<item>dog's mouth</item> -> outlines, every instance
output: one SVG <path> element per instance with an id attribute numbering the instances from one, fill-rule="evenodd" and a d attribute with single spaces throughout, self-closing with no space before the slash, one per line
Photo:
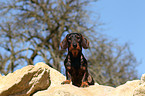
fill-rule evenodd
<path id="1" fill-rule="evenodd" d="M 74 57 L 78 57 L 77 56 L 80 50 L 76 49 L 72 49 L 71 51 Z"/>
<path id="2" fill-rule="evenodd" d="M 69 51 L 72 53 L 73 57 L 77 57 L 79 52 L 81 51 L 81 49 L 78 43 L 77 42 L 77 46 L 75 47 L 71 44 L 70 48 L 69 46 Z"/>

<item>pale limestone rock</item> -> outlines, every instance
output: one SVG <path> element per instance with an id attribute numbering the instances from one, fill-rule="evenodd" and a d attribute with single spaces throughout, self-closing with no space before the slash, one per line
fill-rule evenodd
<path id="1" fill-rule="evenodd" d="M 115 89 L 112 87 L 107 86 L 97 85 L 90 86 L 86 88 L 77 87 L 70 84 L 65 84 L 67 85 L 61 85 L 53 87 L 50 88 L 44 91 L 38 92 L 33 95 L 34 96 L 106 96 L 108 92 L 112 91 L 113 90 Z"/>
<path id="2" fill-rule="evenodd" d="M 120 86 L 119 86 L 116 88 L 111 87 L 107 86 L 100 85 L 96 84 L 97 85 L 90 86 L 86 88 L 77 87 L 70 84 L 62 85 L 57 86 L 49 88 L 48 89 L 44 91 L 40 91 L 34 94 L 33 96 L 133 96 L 134 89 L 139 85 L 140 81 L 141 80 L 136 80 L 132 81 L 129 81 L 126 83 Z"/>
<path id="3" fill-rule="evenodd" d="M 139 84 L 141 84 L 145 83 L 145 74 L 143 74 L 141 78 L 141 83 Z"/>
<path id="4" fill-rule="evenodd" d="M 141 78 L 140 85 L 136 88 L 135 88 L 133 96 L 145 96 L 145 74 L 143 74 Z"/>
<path id="5" fill-rule="evenodd" d="M 0 79 L 3 78 L 3 77 L 0 73 Z"/>
<path id="6" fill-rule="evenodd" d="M 142 77 L 141 80 L 137 80 L 129 81 L 126 83 L 115 88 L 113 87 L 105 86 L 95 83 L 95 85 L 90 86 L 86 88 L 77 87 L 70 84 L 62 85 L 60 84 L 65 80 L 65 76 L 64 76 L 59 72 L 52 68 L 41 62 L 39 64 L 38 62 L 35 66 L 31 65 L 25 67 L 21 69 L 14 72 L 15 73 L 10 73 L 6 76 L 0 76 L 0 96 L 145 96 L 145 73 Z"/>
<path id="7" fill-rule="evenodd" d="M 62 82 L 66 79 L 64 75 L 63 75 L 58 71 L 50 67 L 44 63 L 42 62 L 38 63 L 34 66 L 38 67 L 42 67 L 46 68 L 50 70 L 50 74 L 51 86 L 49 87 L 53 87 L 56 86 L 61 85 Z"/>
<path id="8" fill-rule="evenodd" d="M 132 80 L 134 81 L 129 81 L 124 84 L 119 86 L 115 88 L 116 89 L 112 91 L 106 96 L 133 96 L 134 89 L 138 86 L 139 86 L 140 80 Z"/>
<path id="9" fill-rule="evenodd" d="M 32 65 L 28 65 L 30 66 L 27 66 L 14 72 L 15 73 L 10 73 L 6 76 L 2 76 L 4 77 L 0 79 L 0 96 L 29 96 L 35 92 L 39 90 L 42 90 L 48 88 L 50 84 L 49 70 L 45 68 L 40 66 L 41 67 L 36 67 Z"/>

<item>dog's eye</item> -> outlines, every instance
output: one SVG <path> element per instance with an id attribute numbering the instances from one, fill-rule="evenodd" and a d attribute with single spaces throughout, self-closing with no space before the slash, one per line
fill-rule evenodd
<path id="1" fill-rule="evenodd" d="M 77 39 L 80 39 L 80 37 L 77 37 Z"/>
<path id="2" fill-rule="evenodd" d="M 80 37 L 78 36 L 76 37 L 78 41 L 80 41 Z"/>
<path id="3" fill-rule="evenodd" d="M 80 36 L 76 36 L 77 39 L 80 39 Z"/>

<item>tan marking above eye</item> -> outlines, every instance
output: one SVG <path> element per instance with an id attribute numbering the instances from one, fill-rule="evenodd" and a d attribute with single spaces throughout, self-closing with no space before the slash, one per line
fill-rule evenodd
<path id="1" fill-rule="evenodd" d="M 71 36 L 69 36 L 68 39 L 68 41 L 71 41 Z"/>
<path id="2" fill-rule="evenodd" d="M 80 36 L 78 35 L 74 36 L 78 39 L 80 39 Z"/>

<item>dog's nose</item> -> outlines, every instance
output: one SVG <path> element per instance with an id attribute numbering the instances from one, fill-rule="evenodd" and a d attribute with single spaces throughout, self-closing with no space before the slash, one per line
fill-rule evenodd
<path id="1" fill-rule="evenodd" d="M 77 44 L 73 44 L 73 47 L 76 48 L 77 46 Z"/>

